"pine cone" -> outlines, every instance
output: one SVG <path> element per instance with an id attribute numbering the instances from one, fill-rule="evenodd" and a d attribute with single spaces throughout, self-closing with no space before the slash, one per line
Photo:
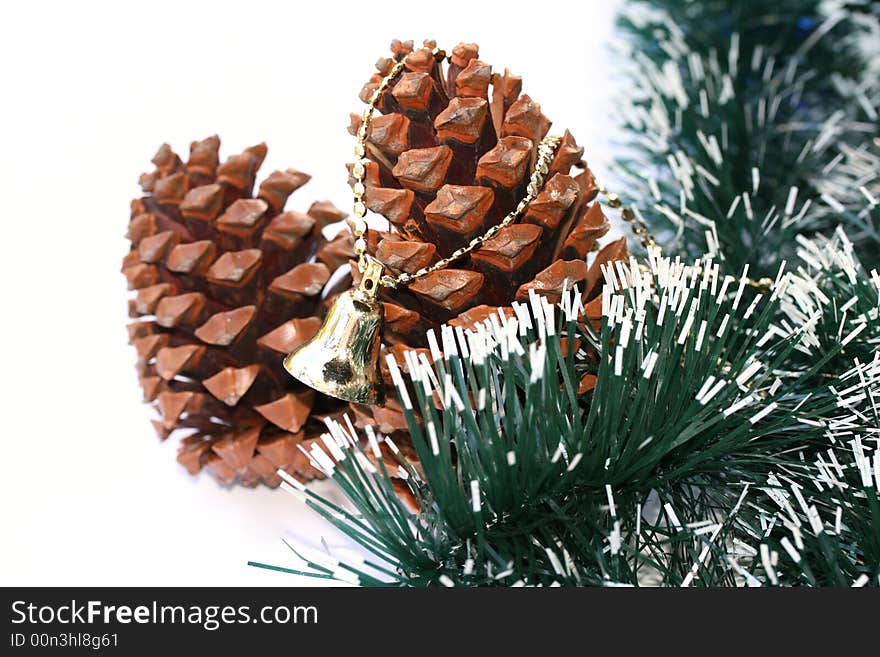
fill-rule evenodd
<path id="1" fill-rule="evenodd" d="M 522 81 L 506 70 L 501 75 L 479 59 L 477 44 L 458 44 L 448 58 L 448 67 L 434 53 L 434 41 L 415 51 L 411 42 L 392 42 L 392 58 L 378 60 L 377 71 L 359 94 L 366 103 L 396 60 L 406 57 L 406 67 L 381 97 L 368 134 L 365 203 L 370 210 L 385 217 L 392 225 L 388 232 L 369 231 L 369 251 L 395 271 L 411 273 L 444 257 L 502 220 L 524 196 L 539 142 L 548 132 L 551 124 L 536 101 L 521 92 Z M 426 331 L 444 322 L 467 327 L 485 319 L 515 301 L 527 300 L 530 289 L 558 302 L 564 286 L 578 285 L 587 304 L 602 292 L 601 263 L 628 257 L 623 239 L 606 246 L 587 267 L 586 259 L 610 226 L 595 198 L 599 192 L 592 174 L 582 160 L 583 150 L 566 130 L 541 192 L 520 220 L 502 230 L 474 252 L 404 288 L 382 291 L 386 319 L 385 344 L 424 347 Z M 386 433 L 406 426 L 392 399 L 384 408 L 354 407 L 360 425 L 375 421 Z M 363 117 L 353 114 L 349 131 L 355 135 Z M 356 267 L 352 267 L 355 282 L 359 277 Z"/>
<path id="2" fill-rule="evenodd" d="M 289 195 L 309 180 L 309 176 L 293 169 L 274 172 L 262 181 L 256 194 L 252 194 L 258 170 L 268 150 L 263 143 L 218 163 L 219 138 L 215 136 L 192 144 L 186 164 L 165 144 L 153 159 L 156 169 L 140 178 L 145 195 L 132 202 L 128 236 L 132 244 L 122 269 L 135 296 L 130 302 L 130 339 L 138 354 L 137 367 L 145 399 L 157 408 L 161 417 L 153 422 L 161 438 L 184 429 L 178 460 L 193 475 L 205 466 L 223 483 L 279 485 L 278 467 L 304 479 L 316 475 L 296 446 L 322 433 L 321 417 L 343 410 L 344 404 L 319 394 L 294 381 L 282 368 L 282 357 L 316 332 L 323 309 L 322 295 L 335 266 L 352 256 L 342 243 L 326 243 L 321 228 L 346 216 L 329 203 L 314 203 L 306 214 L 283 210 Z"/>

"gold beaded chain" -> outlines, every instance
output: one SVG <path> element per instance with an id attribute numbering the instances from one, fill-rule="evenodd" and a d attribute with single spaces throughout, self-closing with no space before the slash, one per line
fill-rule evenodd
<path id="1" fill-rule="evenodd" d="M 608 191 L 606 187 L 597 181 L 599 193 L 604 196 L 609 207 L 619 210 L 622 221 L 630 225 L 632 232 L 639 238 L 641 243 L 649 253 L 652 248 L 658 249 L 662 254 L 662 249 L 650 233 L 646 224 L 635 212 L 631 207 L 624 206 L 618 194 Z M 774 279 L 763 277 L 757 280 L 746 277 L 745 281 L 748 286 L 763 290 L 769 290 L 774 284 Z M 582 161 L 577 164 L 582 168 L 587 168 L 586 163 Z"/>
<path id="2" fill-rule="evenodd" d="M 485 233 L 470 240 L 468 244 L 455 250 L 452 254 L 412 273 L 402 272 L 394 276 L 385 273 L 379 280 L 380 285 L 391 288 L 408 284 L 417 279 L 444 268 L 456 260 L 478 248 L 493 237 L 501 230 L 517 220 L 535 199 L 543 186 L 554 155 L 563 138 L 551 135 L 544 138 L 538 145 L 536 161 L 526 188 L 526 193 L 516 206 L 502 221 L 488 229 Z M 359 267 L 363 272 L 369 260 L 376 260 L 366 252 L 367 246 L 365 237 L 368 229 L 365 219 L 366 207 L 364 200 L 366 189 L 364 181 L 366 172 L 366 143 L 370 124 L 377 105 L 383 93 L 405 66 L 405 57 L 394 65 L 372 94 L 357 132 L 357 141 L 354 151 L 357 159 L 352 168 L 354 204 L 353 209 L 355 217 L 352 228 L 355 237 L 354 252 L 358 257 Z M 444 51 L 434 47 L 433 56 L 439 61 L 445 57 Z"/>
<path id="3" fill-rule="evenodd" d="M 535 199 L 542 188 L 555 152 L 561 142 L 561 137 L 551 134 L 539 143 L 538 156 L 527 187 L 527 192 L 515 208 L 502 221 L 488 229 L 485 233 L 470 240 L 468 244 L 430 266 L 421 268 L 411 274 L 403 272 L 395 276 L 385 274 L 378 280 L 382 286 L 392 288 L 407 284 L 430 273 L 446 268 L 449 264 L 483 245 L 503 228 L 516 221 Z M 354 250 L 360 268 L 363 272 L 369 263 L 385 266 L 367 253 L 366 235 L 368 228 L 365 218 L 367 209 L 364 201 L 366 166 L 369 161 L 366 157 L 366 146 L 369 129 L 375 110 L 382 95 L 405 67 L 407 57 L 403 57 L 393 65 L 370 96 L 367 108 L 363 112 L 361 124 L 357 131 L 357 140 L 354 150 L 357 159 L 352 168 L 352 190 L 354 198 L 353 210 L 355 217 L 352 228 L 355 237 Z M 599 192 L 604 196 L 609 207 L 619 210 L 622 221 L 628 225 L 646 249 L 661 248 L 650 233 L 646 224 L 631 207 L 624 206 L 618 194 L 608 191 L 604 185 L 598 183 Z M 765 277 L 758 280 L 746 279 L 746 284 L 759 289 L 770 289 L 774 283 L 772 279 Z M 442 61 L 446 56 L 446 52 L 436 47 L 431 51 L 436 61 Z M 577 164 L 582 168 L 586 168 L 586 162 L 582 161 Z"/>

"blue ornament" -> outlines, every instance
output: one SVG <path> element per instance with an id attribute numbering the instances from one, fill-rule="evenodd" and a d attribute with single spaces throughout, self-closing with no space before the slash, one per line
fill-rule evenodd
<path id="1" fill-rule="evenodd" d="M 817 25 L 817 21 L 814 17 L 810 16 L 805 16 L 797 19 L 797 28 L 801 31 L 810 31 L 814 29 Z"/>

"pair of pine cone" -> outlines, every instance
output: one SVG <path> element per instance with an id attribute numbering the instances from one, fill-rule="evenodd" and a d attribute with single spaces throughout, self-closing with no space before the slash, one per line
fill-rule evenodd
<path id="1" fill-rule="evenodd" d="M 279 485 L 278 468 L 304 480 L 317 475 L 299 449 L 324 432 L 323 418 L 351 414 L 358 425 L 373 423 L 386 435 L 403 431 L 406 425 L 393 393 L 382 407 L 351 406 L 306 388 L 283 371 L 282 357 L 315 334 L 329 302 L 358 279 L 346 214 L 327 202 L 315 202 L 304 212 L 285 209 L 289 196 L 310 179 L 298 170 L 275 171 L 255 186 L 267 146 L 260 144 L 220 162 L 217 136 L 193 143 L 186 163 L 164 144 L 153 159 L 155 170 L 140 177 L 144 195 L 132 202 L 128 235 L 132 246 L 122 265 L 131 290 L 129 335 L 137 353 L 137 368 L 145 399 L 159 409 L 155 427 L 162 439 L 174 433 L 182 438 L 177 460 L 193 475 L 206 467 L 222 484 Z M 369 231 L 369 251 L 394 270 L 411 272 L 440 259 L 501 220 L 524 195 L 537 144 L 551 126 L 535 101 L 521 92 L 522 80 L 480 61 L 476 44 L 458 44 L 445 63 L 434 55 L 432 41 L 415 50 L 410 42 L 394 41 L 391 58 L 379 60 L 376 73 L 360 93 L 365 101 L 397 59 L 406 57 L 406 69 L 382 97 L 367 140 L 366 207 L 389 220 L 388 231 Z M 583 150 L 566 131 L 543 189 L 519 221 L 500 231 L 475 252 L 401 290 L 383 291 L 385 350 L 424 347 L 426 331 L 445 322 L 468 327 L 535 291 L 558 302 L 563 286 L 577 284 L 595 315 L 602 284 L 601 263 L 627 257 L 624 239 L 609 244 L 586 262 L 610 226 L 595 199 L 598 191 L 591 172 L 582 163 Z M 350 131 L 357 131 L 361 115 L 353 115 Z M 342 266 L 345 276 L 330 277 Z"/>

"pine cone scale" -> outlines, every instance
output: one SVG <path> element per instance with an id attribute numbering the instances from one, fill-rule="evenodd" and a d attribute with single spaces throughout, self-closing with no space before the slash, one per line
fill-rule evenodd
<path id="1" fill-rule="evenodd" d="M 134 295 L 130 306 L 136 320 L 128 329 L 138 357 L 138 375 L 146 401 L 155 405 L 160 418 L 153 422 L 161 439 L 185 430 L 191 434 L 182 439 L 177 461 L 192 475 L 206 468 L 223 484 L 278 486 L 281 480 L 275 472 L 278 467 L 304 479 L 317 475 L 295 447 L 321 434 L 323 424 L 315 411 L 335 413 L 344 405 L 311 391 L 289 377 L 281 366 L 281 356 L 313 335 L 319 326 L 323 292 L 333 270 L 332 261 L 347 262 L 350 248 L 339 243 L 327 252 L 321 229 L 346 217 L 329 203 L 314 203 L 306 212 L 284 211 L 289 196 L 308 181 L 310 176 L 292 168 L 267 175 L 252 196 L 266 149 L 262 144 L 219 162 L 219 138 L 213 137 L 193 144 L 186 164 L 164 144 L 154 159 L 156 170 L 141 177 L 145 195 L 133 201 L 128 233 L 132 248 L 123 260 L 123 272 Z"/>

